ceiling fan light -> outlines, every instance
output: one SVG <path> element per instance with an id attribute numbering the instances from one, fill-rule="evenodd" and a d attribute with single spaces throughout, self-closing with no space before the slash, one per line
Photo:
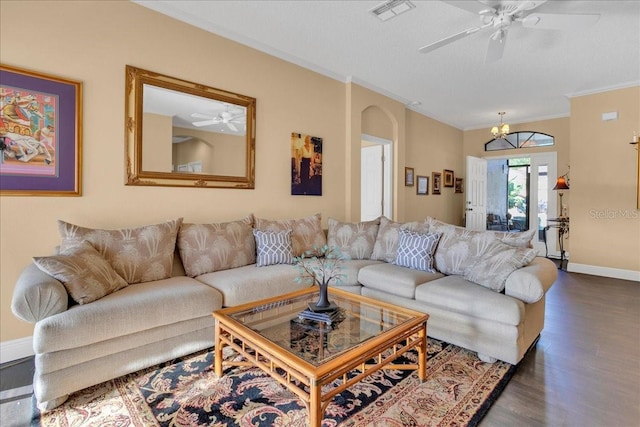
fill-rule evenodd
<path id="1" fill-rule="evenodd" d="M 509 133 L 510 132 L 510 128 L 508 124 L 504 123 L 506 124 L 503 124 L 501 129 L 501 133 L 505 135 Z"/>
<path id="2" fill-rule="evenodd" d="M 496 137 L 500 134 L 498 133 L 500 133 L 497 126 L 494 126 L 491 130 L 491 132 L 495 138 Z"/>

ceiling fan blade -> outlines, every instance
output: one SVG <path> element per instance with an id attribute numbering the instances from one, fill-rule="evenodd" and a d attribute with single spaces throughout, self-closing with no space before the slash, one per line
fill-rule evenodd
<path id="1" fill-rule="evenodd" d="M 237 128 L 233 123 L 229 122 L 228 121 L 227 125 L 231 131 L 238 132 L 238 129 Z"/>
<path id="2" fill-rule="evenodd" d="M 218 123 L 219 122 L 215 119 L 212 119 L 208 120 L 200 121 L 196 122 L 192 122 L 192 125 L 198 127 L 200 127 Z"/>
<path id="3" fill-rule="evenodd" d="M 526 1 L 521 1 L 518 5 L 513 11 L 509 12 L 509 15 L 515 15 L 520 16 L 519 14 L 520 12 L 529 11 L 539 7 L 543 4 L 547 2 L 547 0 L 524 0 Z"/>
<path id="4" fill-rule="evenodd" d="M 468 36 L 486 27 L 487 26 L 477 27 L 471 28 L 438 41 L 424 46 L 418 49 L 420 53 L 425 53 L 430 52 L 441 47 Z"/>
<path id="5" fill-rule="evenodd" d="M 485 59 L 485 64 L 499 60 L 503 56 L 504 48 L 506 44 L 507 31 L 502 29 L 492 35 L 489 39 L 489 44 L 486 52 Z"/>
<path id="6" fill-rule="evenodd" d="M 600 16 L 599 14 L 558 14 L 532 13 L 522 19 L 522 26 L 526 28 L 571 30 L 595 24 L 599 20 Z"/>

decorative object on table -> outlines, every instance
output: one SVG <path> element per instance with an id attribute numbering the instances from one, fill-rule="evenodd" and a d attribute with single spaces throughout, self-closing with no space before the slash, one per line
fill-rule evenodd
<path id="1" fill-rule="evenodd" d="M 439 172 L 432 172 L 432 194 L 437 195 L 441 194 L 441 190 L 442 182 L 441 183 L 442 177 L 441 179 L 442 174 Z"/>
<path id="2" fill-rule="evenodd" d="M 0 195 L 31 196 L 81 196 L 82 86 L 81 82 L 4 65 L 0 65 L 0 110 L 2 111 L 0 125 Z"/>
<path id="3" fill-rule="evenodd" d="M 464 180 L 461 178 L 455 178 L 455 193 L 464 193 Z"/>
<path id="4" fill-rule="evenodd" d="M 428 195 L 428 182 L 429 178 L 425 176 L 418 176 L 416 177 L 417 181 L 417 194 L 420 195 Z"/>
<path id="5" fill-rule="evenodd" d="M 296 282 L 303 282 L 318 285 L 320 292 L 318 302 L 309 304 L 309 310 L 316 312 L 330 311 L 335 310 L 337 306 L 329 301 L 328 294 L 328 286 L 332 281 L 336 284 L 340 284 L 345 277 L 345 274 L 341 273 L 342 262 L 348 259 L 338 248 L 325 245 L 320 248 L 315 248 L 311 251 L 307 251 L 298 257 L 294 257 L 294 263 L 297 269 L 301 272 L 300 276 L 296 278 Z"/>
<path id="6" fill-rule="evenodd" d="M 291 133 L 291 195 L 322 195 L 322 150 L 323 138 L 297 133 Z"/>
<path id="7" fill-rule="evenodd" d="M 413 186 L 414 184 L 414 168 L 409 167 L 405 167 L 405 186 Z"/>
<path id="8" fill-rule="evenodd" d="M 446 169 L 444 169 L 443 172 L 443 178 L 444 184 L 443 182 L 444 187 L 454 187 L 454 171 Z"/>
<path id="9" fill-rule="evenodd" d="M 563 195 L 562 190 L 570 190 L 568 179 L 569 180 L 568 176 L 569 172 L 558 177 L 555 185 L 553 189 L 560 192 L 558 193 L 560 200 L 560 218 L 566 217 L 566 206 L 564 206 L 562 201 Z"/>
<path id="10" fill-rule="evenodd" d="M 329 312 L 320 312 L 314 311 L 307 309 L 299 313 L 298 318 L 301 321 L 310 321 L 319 322 L 324 324 L 328 326 L 331 326 L 339 321 L 344 319 L 344 314 L 342 309 L 338 308 L 334 310 Z"/>

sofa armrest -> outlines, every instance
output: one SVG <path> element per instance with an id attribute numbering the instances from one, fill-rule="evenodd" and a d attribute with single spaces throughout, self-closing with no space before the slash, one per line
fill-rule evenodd
<path id="1" fill-rule="evenodd" d="M 533 303 L 540 300 L 555 281 L 558 275 L 556 265 L 548 259 L 541 257 L 536 257 L 530 264 L 515 271 L 508 276 L 505 287 L 505 294 L 518 299 L 526 303 Z"/>
<path id="2" fill-rule="evenodd" d="M 31 323 L 35 323 L 45 318 L 67 310 L 69 300 L 68 294 L 63 284 L 59 281 L 40 270 L 36 265 L 32 263 L 23 270 L 16 283 L 12 297 L 11 308 L 14 315 L 23 320 Z"/>

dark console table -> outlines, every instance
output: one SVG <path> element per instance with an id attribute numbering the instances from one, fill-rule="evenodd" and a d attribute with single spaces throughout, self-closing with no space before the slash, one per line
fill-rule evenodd
<path id="1" fill-rule="evenodd" d="M 551 228 L 557 228 L 558 230 L 559 245 L 561 258 L 560 259 L 560 264 L 558 268 L 562 269 L 565 258 L 564 241 L 567 237 L 569 232 L 569 217 L 560 217 L 547 220 L 547 225 L 544 229 L 544 239 L 545 243 L 546 255 L 548 255 L 546 232 Z"/>

